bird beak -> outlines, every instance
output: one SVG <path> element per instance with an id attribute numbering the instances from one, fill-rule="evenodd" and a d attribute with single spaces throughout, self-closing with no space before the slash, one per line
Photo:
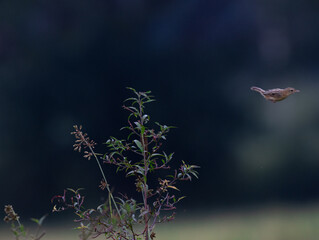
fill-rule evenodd
<path id="1" fill-rule="evenodd" d="M 301 91 L 296 89 L 295 92 L 299 92 Z"/>

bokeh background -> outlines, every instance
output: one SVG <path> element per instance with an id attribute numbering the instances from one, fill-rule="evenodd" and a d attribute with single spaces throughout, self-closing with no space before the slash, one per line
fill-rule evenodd
<path id="1" fill-rule="evenodd" d="M 124 99 L 131 95 L 125 87 L 133 87 L 140 91 L 151 90 L 158 100 L 147 108 L 153 120 L 178 127 L 171 132 L 165 145 L 167 152 L 175 152 L 175 167 L 183 160 L 201 166 L 199 179 L 179 186 L 187 197 L 179 207 L 182 216 L 209 214 L 238 211 L 244 214 L 256 208 L 261 209 L 266 214 L 288 208 L 291 215 L 294 210 L 316 213 L 318 225 L 319 187 L 319 103 L 318 99 L 319 29 L 319 1 L 280 0 L 254 1 L 250 0 L 208 1 L 191 0 L 155 1 L 133 0 L 107 0 L 77 1 L 73 0 L 35 1 L 7 0 L 0 3 L 0 206 L 11 203 L 25 219 L 40 216 L 51 211 L 50 197 L 63 192 L 64 188 L 85 188 L 88 204 L 96 204 L 96 200 L 104 201 L 104 193 L 97 188 L 101 177 L 94 162 L 85 160 L 72 149 L 74 137 L 70 135 L 73 124 L 82 124 L 86 132 L 99 144 L 98 151 L 106 151 L 102 143 L 110 136 L 124 136 L 119 130 L 126 122 L 127 113 L 121 108 Z M 267 89 L 290 86 L 302 90 L 281 103 L 273 104 L 249 89 L 254 85 Z M 133 192 L 123 175 L 114 173 L 113 169 L 105 169 L 115 192 Z M 209 217 L 200 219 L 210 223 Z M 311 222 L 314 229 L 319 226 Z"/>

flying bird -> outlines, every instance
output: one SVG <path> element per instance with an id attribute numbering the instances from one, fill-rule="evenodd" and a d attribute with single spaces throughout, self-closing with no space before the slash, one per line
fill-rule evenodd
<path id="1" fill-rule="evenodd" d="M 274 89 L 264 90 L 258 87 L 253 86 L 252 88 L 251 86 L 251 90 L 258 92 L 267 100 L 268 100 L 274 103 L 285 99 L 286 98 L 290 95 L 300 91 L 295 89 L 291 87 L 289 87 L 282 89 L 278 88 Z"/>

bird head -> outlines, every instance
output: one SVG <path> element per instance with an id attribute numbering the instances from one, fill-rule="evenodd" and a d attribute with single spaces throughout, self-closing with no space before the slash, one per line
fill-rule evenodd
<path id="1" fill-rule="evenodd" d="M 294 94 L 292 93 L 300 92 L 300 91 L 294 88 L 290 87 L 289 87 L 285 89 L 285 92 L 289 95 Z"/>

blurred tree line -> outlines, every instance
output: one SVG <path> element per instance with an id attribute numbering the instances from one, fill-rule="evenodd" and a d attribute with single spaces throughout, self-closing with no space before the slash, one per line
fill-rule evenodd
<path id="1" fill-rule="evenodd" d="M 199 204 L 213 208 L 266 203 L 316 201 L 319 197 L 315 182 L 319 181 L 318 164 L 319 151 L 317 83 L 318 74 L 319 36 L 317 29 L 319 1 L 298 1 L 272 0 L 255 2 L 250 0 L 210 1 L 186 0 L 164 1 L 123 0 L 63 1 L 0 1 L 0 130 L 1 134 L 0 163 L 0 173 L 1 205 L 9 203 L 17 206 L 17 211 L 32 215 L 50 211 L 50 198 L 67 187 L 84 187 L 88 197 L 101 196 L 101 202 L 104 194 L 98 190 L 98 184 L 101 179 L 94 164 L 85 160 L 72 150 L 73 139 L 70 133 L 74 124 L 82 124 L 90 137 L 100 144 L 97 148 L 102 152 L 106 150 L 102 144 L 110 135 L 119 137 L 124 134 L 118 131 L 126 123 L 126 113 L 121 109 L 122 101 L 128 97 L 125 87 L 130 86 L 142 91 L 151 89 L 158 101 L 148 106 L 152 120 L 179 127 L 172 131 L 166 144 L 167 150 L 175 152 L 176 166 L 182 158 L 201 167 L 200 179 L 182 187 L 187 197 L 184 202 L 185 208 Z M 293 86 L 302 92 L 283 102 L 274 104 L 267 102 L 248 89 L 253 85 L 268 88 Z M 131 191 L 134 186 L 126 183 L 126 179 L 108 170 L 109 180 L 115 191 Z"/>

